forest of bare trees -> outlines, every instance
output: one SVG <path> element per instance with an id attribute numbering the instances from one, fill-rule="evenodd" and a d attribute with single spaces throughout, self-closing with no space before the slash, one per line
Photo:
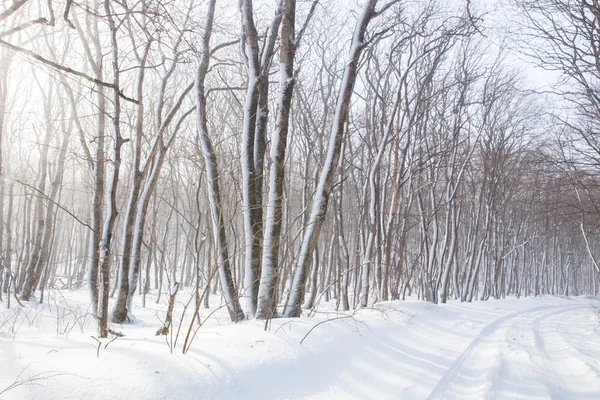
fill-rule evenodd
<path id="1" fill-rule="evenodd" d="M 500 2 L 520 18 L 501 21 L 511 27 L 502 39 L 484 2 L 429 0 L 298 1 L 294 0 L 80 0 L 55 1 L 13 0 L 0 5 L 0 301 L 9 308 L 29 300 L 43 302 L 45 289 L 88 290 L 100 337 L 107 337 L 109 322 L 125 323 L 135 319 L 134 299 L 188 297 L 196 309 L 209 306 L 209 294 L 219 293 L 232 321 L 254 318 L 296 317 L 326 301 L 342 311 L 412 296 L 438 303 L 453 299 L 470 301 L 517 296 L 598 294 L 600 290 L 600 0 L 516 0 Z M 536 85 L 524 64 L 557 77 L 551 87 Z"/>

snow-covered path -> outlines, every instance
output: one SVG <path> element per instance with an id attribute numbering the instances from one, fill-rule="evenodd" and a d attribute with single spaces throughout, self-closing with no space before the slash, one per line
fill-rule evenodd
<path id="1" fill-rule="evenodd" d="M 139 315 L 146 325 L 121 327 L 126 336 L 111 343 L 96 356 L 97 344 L 90 334 L 72 331 L 68 337 L 56 333 L 58 322 L 40 313 L 38 326 L 24 324 L 14 339 L 0 337 L 0 391 L 11 384 L 24 368 L 21 378 L 40 377 L 35 385 L 25 384 L 1 395 L 0 399 L 376 399 L 600 399 L 600 323 L 594 307 L 600 305 L 600 299 L 543 297 L 440 305 L 416 301 L 383 303 L 371 310 L 361 310 L 349 317 L 325 311 L 314 318 L 274 320 L 266 333 L 262 322 L 256 321 L 218 325 L 216 320 L 201 329 L 191 351 L 184 357 L 178 349 L 171 355 L 163 338 L 153 337 L 156 325 L 155 309 Z M 9 316 L 5 311 L 0 317 L 0 323 Z M 328 318 L 339 318 L 316 326 Z"/>
<path id="2" fill-rule="evenodd" d="M 589 307 L 578 305 L 565 305 L 561 306 L 541 306 L 512 313 L 494 320 L 484 327 L 454 362 L 440 380 L 428 399 L 461 398 L 470 398 L 477 399 L 495 397 L 510 398 L 597 399 L 600 394 L 599 377 L 600 363 L 589 347 L 591 343 L 587 343 L 585 351 L 573 343 L 583 340 L 593 341 L 596 332 L 581 337 L 582 330 L 572 327 L 581 323 L 581 319 L 586 316 Z M 596 338 L 596 345 L 600 343 Z"/>

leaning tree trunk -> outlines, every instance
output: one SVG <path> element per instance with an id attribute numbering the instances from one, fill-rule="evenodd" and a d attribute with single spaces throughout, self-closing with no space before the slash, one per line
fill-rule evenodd
<path id="1" fill-rule="evenodd" d="M 375 10 L 377 0 L 367 0 L 356 25 L 346 66 L 344 72 L 336 106 L 336 110 L 330 135 L 328 153 L 321 171 L 319 181 L 312 200 L 312 207 L 309 222 L 304 233 L 299 255 L 296 262 L 291 291 L 284 312 L 285 317 L 297 317 L 301 315 L 301 306 L 304 300 L 306 283 L 311 263 L 312 252 L 316 245 L 326 215 L 328 200 L 332 189 L 334 176 L 340 157 L 340 150 L 342 146 L 345 122 L 348 116 L 353 89 L 358 70 L 359 58 L 364 46 L 365 35 L 367 27 L 372 18 L 377 14 Z"/>

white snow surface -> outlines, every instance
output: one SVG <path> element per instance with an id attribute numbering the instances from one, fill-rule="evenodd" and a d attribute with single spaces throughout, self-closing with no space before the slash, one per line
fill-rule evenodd
<path id="1" fill-rule="evenodd" d="M 600 399 L 600 324 L 596 309 L 600 304 L 600 298 L 540 297 L 438 305 L 414 300 L 381 303 L 372 308 L 350 313 L 336 313 L 325 303 L 314 316 L 295 319 L 274 319 L 266 330 L 264 322 L 250 321 L 234 324 L 228 322 L 224 310 L 215 312 L 198 331 L 189 353 L 182 355 L 181 348 L 188 323 L 184 322 L 177 345 L 172 354 L 164 337 L 154 336 L 167 307 L 150 301 L 146 310 L 136 303 L 137 324 L 111 326 L 126 336 L 114 339 L 102 339 L 98 357 L 94 323 L 82 311 L 85 307 L 85 292 L 50 292 L 46 304 L 29 303 L 23 310 L 14 303 L 10 310 L 0 309 L 0 393 L 16 381 L 16 386 L 0 395 L 0 399 L 110 399 L 510 399 Z M 207 317 L 212 310 L 201 309 L 201 318 Z"/>

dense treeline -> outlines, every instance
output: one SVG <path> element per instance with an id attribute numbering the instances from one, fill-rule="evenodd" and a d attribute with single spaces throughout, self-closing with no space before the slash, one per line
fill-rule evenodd
<path id="1" fill-rule="evenodd" d="M 74 289 L 88 286 L 101 337 L 107 334 L 107 321 L 126 322 L 135 314 L 132 298 L 153 293 L 155 301 L 186 286 L 198 307 L 209 306 L 207 293 L 221 293 L 232 320 L 295 316 L 325 300 L 344 310 L 413 295 L 434 302 L 551 294 L 598 294 L 598 234 L 597 171 L 600 152 L 596 131 L 600 111 L 597 84 L 600 77 L 600 7 L 595 0 L 539 0 L 514 3 L 521 16 L 520 33 L 513 35 L 529 61 L 558 72 L 560 81 L 549 94 L 533 90 L 510 62 L 511 51 L 491 40 L 485 16 L 470 2 L 366 0 L 359 6 L 328 1 L 297 2 L 293 0 L 239 1 L 86 1 L 44 2 L 19 0 L 0 11 L 0 257 L 0 295 L 3 302 L 43 300 L 45 288 Z"/>

